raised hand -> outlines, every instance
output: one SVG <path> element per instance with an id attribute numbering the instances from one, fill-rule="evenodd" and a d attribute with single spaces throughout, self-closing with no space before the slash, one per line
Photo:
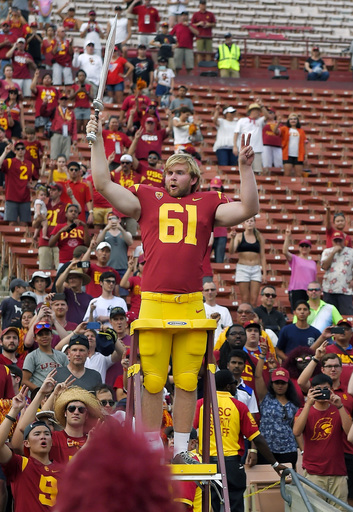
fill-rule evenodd
<path id="1" fill-rule="evenodd" d="M 11 409 L 18 412 L 17 413 L 17 414 L 25 407 L 26 403 L 26 398 L 29 388 L 25 386 L 23 386 L 17 395 L 12 398 L 12 405 Z"/>
<path id="2" fill-rule="evenodd" d="M 55 374 L 56 376 L 57 371 L 58 370 L 54 369 L 50 372 L 49 372 L 44 381 L 40 389 L 45 394 L 47 394 L 51 393 L 54 389 L 57 382 L 54 378 Z"/>
<path id="3" fill-rule="evenodd" d="M 241 142 L 239 154 L 239 164 L 242 164 L 247 166 L 251 166 L 254 160 L 254 153 L 253 149 L 250 145 L 251 138 L 251 134 L 248 134 L 246 142 L 245 139 L 245 134 L 241 134 Z"/>

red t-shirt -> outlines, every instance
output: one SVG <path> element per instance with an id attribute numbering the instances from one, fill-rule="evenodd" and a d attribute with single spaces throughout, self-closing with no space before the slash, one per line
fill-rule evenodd
<path id="1" fill-rule="evenodd" d="M 97 208 L 111 208 L 111 204 L 97 191 L 94 185 L 93 179 L 91 175 L 86 178 L 87 182 L 91 183 L 92 188 L 93 192 L 93 206 Z M 111 173 L 112 179 L 112 181 L 114 177 L 114 173 Z"/>
<path id="2" fill-rule="evenodd" d="M 195 12 L 192 17 L 191 22 L 194 26 L 195 25 L 201 21 L 204 22 L 212 23 L 216 23 L 216 19 L 213 13 L 208 11 L 202 12 L 198 11 L 200 12 Z M 211 38 L 212 36 L 212 27 L 207 27 L 197 26 L 197 31 L 198 29 L 199 34 L 196 39 L 207 38 Z"/>
<path id="3" fill-rule="evenodd" d="M 67 39 L 63 41 L 57 41 L 57 45 L 58 51 L 54 56 L 54 60 L 59 64 L 64 67 L 70 67 L 72 63 L 72 56 L 69 51 L 70 41 Z"/>
<path id="4" fill-rule="evenodd" d="M 64 469 L 63 465 L 55 461 L 48 465 L 43 464 L 37 460 L 31 457 L 23 457 L 13 453 L 12 457 L 8 463 L 2 465 L 8 483 L 11 483 L 11 488 L 15 503 L 15 512 L 39 512 L 52 511 L 56 502 L 58 487 L 62 478 Z"/>
<path id="5" fill-rule="evenodd" d="M 52 204 L 50 199 L 47 204 L 47 212 L 48 228 L 47 233 L 49 237 L 50 237 L 54 229 L 58 224 L 62 224 L 62 225 L 66 223 L 66 219 L 65 212 L 66 204 L 61 201 L 54 206 Z M 48 246 L 48 240 L 44 240 L 42 237 L 42 229 L 40 232 L 40 237 L 38 243 L 38 247 L 44 246 Z"/>
<path id="6" fill-rule="evenodd" d="M 122 132 L 118 131 L 107 130 L 103 130 L 102 134 L 103 138 L 106 157 L 108 158 L 111 153 L 115 151 L 116 155 L 114 159 L 114 163 L 119 163 L 122 155 L 124 153 L 124 149 L 130 147 L 132 142 L 128 136 Z"/>
<path id="7" fill-rule="evenodd" d="M 123 375 L 118 375 L 114 383 L 113 388 L 116 389 L 122 389 L 124 388 L 123 381 Z"/>
<path id="8" fill-rule="evenodd" d="M 44 98 L 49 99 L 47 104 L 51 107 L 57 107 L 58 103 L 58 99 L 59 91 L 56 87 L 52 86 L 45 87 L 41 85 L 36 85 L 37 91 L 35 105 L 35 113 L 36 117 L 40 117 L 40 109 L 43 104 Z"/>
<path id="9" fill-rule="evenodd" d="M 75 30 L 76 24 L 76 19 L 74 18 L 68 17 L 64 19 L 63 23 L 63 27 L 67 28 L 69 30 Z"/>
<path id="10" fill-rule="evenodd" d="M 5 136 L 9 139 L 11 139 L 12 135 L 11 132 L 11 128 L 9 127 L 8 116 L 7 112 L 6 112 L 3 110 L 2 109 L 0 116 L 0 125 L 5 131 Z"/>
<path id="11" fill-rule="evenodd" d="M 69 461 L 87 441 L 87 435 L 80 437 L 73 437 L 69 436 L 64 430 L 60 431 L 56 431 L 52 433 L 52 438 L 53 444 L 50 453 L 50 457 L 51 459 L 64 464 L 68 463 Z"/>
<path id="12" fill-rule="evenodd" d="M 22 369 L 25 357 L 26 357 L 27 353 L 26 351 L 26 353 L 22 353 L 17 359 L 17 362 L 15 363 L 2 354 L 0 354 L 0 364 L 3 365 L 11 365 L 15 364 L 17 366 Z"/>
<path id="13" fill-rule="evenodd" d="M 73 259 L 73 252 L 76 247 L 80 245 L 84 245 L 84 230 L 82 226 L 78 226 L 69 232 L 64 231 L 60 235 L 60 237 L 57 243 L 57 247 L 59 248 L 59 259 L 60 263 L 65 263 Z M 50 235 L 56 235 L 66 224 L 57 224 Z"/>
<path id="14" fill-rule="evenodd" d="M 87 274 L 91 277 L 91 281 L 86 286 L 86 292 L 94 298 L 99 297 L 102 293 L 102 288 L 99 281 L 100 277 L 103 272 L 114 272 L 116 279 L 116 284 L 119 284 L 121 279 L 119 274 L 116 270 L 109 266 L 103 267 L 99 266 L 95 263 L 91 262 L 91 264 L 88 269 Z"/>
<path id="15" fill-rule="evenodd" d="M 139 140 L 137 146 L 135 155 L 138 160 L 142 159 L 147 160 L 149 152 L 153 150 L 160 154 L 162 153 L 162 147 L 164 139 L 167 137 L 167 132 L 165 128 L 161 130 L 156 130 L 153 134 L 147 133 L 144 131 Z"/>
<path id="16" fill-rule="evenodd" d="M 339 230 L 332 228 L 326 229 L 326 247 L 329 248 L 333 246 L 333 234 Z M 352 248 L 352 240 L 350 236 L 346 234 L 343 233 L 344 235 L 345 246 Z"/>
<path id="17" fill-rule="evenodd" d="M 147 291 L 165 293 L 192 293 L 202 289 L 202 263 L 213 227 L 217 206 L 230 202 L 224 194 L 216 192 L 196 192 L 177 199 L 170 196 L 165 189 L 141 185 L 136 185 L 129 190 L 139 199 L 141 206 L 141 215 L 139 221 L 146 262 L 142 278 L 142 291 Z"/>
<path id="18" fill-rule="evenodd" d="M 156 32 L 156 25 L 160 20 L 158 10 L 153 7 L 147 7 L 144 5 L 138 5 L 133 8 L 133 14 L 138 14 L 138 28 L 140 33 L 152 33 Z"/>
<path id="19" fill-rule="evenodd" d="M 16 41 L 19 37 L 25 38 L 27 34 L 31 32 L 31 30 L 28 24 L 22 24 L 20 21 L 16 23 L 15 21 L 11 20 L 10 21 L 10 31 L 12 34 L 13 40 Z"/>
<path id="20" fill-rule="evenodd" d="M 130 299 L 130 311 L 138 314 L 140 309 L 141 301 L 141 276 L 131 276 L 128 280 L 131 292 Z"/>
<path id="21" fill-rule="evenodd" d="M 69 180 L 62 183 L 63 187 L 64 187 L 63 191 L 61 195 L 61 201 L 69 205 L 72 202 L 66 191 L 68 186 L 70 187 L 76 199 L 79 203 L 81 207 L 81 211 L 78 218 L 84 222 L 86 221 L 85 212 L 85 206 L 88 201 L 92 200 L 91 193 L 89 186 L 85 183 L 81 181 L 76 183 L 73 182 Z"/>
<path id="22" fill-rule="evenodd" d="M 37 171 L 39 171 L 40 165 L 40 157 L 42 156 L 43 152 L 43 147 L 40 141 L 36 140 L 32 141 L 24 140 L 26 141 L 23 141 L 26 148 L 25 157 L 25 158 L 33 163 Z"/>
<path id="23" fill-rule="evenodd" d="M 130 114 L 130 110 L 136 108 L 136 99 L 138 103 L 138 108 L 140 113 L 135 112 L 133 120 L 135 123 L 138 119 L 145 114 L 147 108 L 151 103 L 151 99 L 144 95 L 140 95 L 135 98 L 135 95 L 131 95 L 126 97 L 122 104 L 121 108 L 126 114 L 127 120 Z"/>
<path id="24" fill-rule="evenodd" d="M 44 59 L 43 63 L 44 63 L 49 66 L 52 66 L 52 62 L 54 58 L 53 49 L 55 46 L 55 41 L 54 39 L 50 41 L 48 39 L 44 39 L 42 43 L 42 50 L 41 52 L 43 56 L 44 54 Z"/>
<path id="25" fill-rule="evenodd" d="M 116 171 L 114 177 L 114 182 L 118 184 L 119 184 L 125 188 L 129 188 L 133 186 L 135 184 L 139 184 L 141 180 L 141 178 L 140 174 L 136 173 L 135 171 L 131 170 L 127 175 L 121 171 Z"/>
<path id="26" fill-rule="evenodd" d="M 335 406 L 331 405 L 326 411 L 319 411 L 313 406 L 311 407 L 303 433 L 304 441 L 303 467 L 309 474 L 331 476 L 343 476 L 347 474 L 347 471 L 344 459 L 343 443 L 342 442 L 344 433 L 339 411 Z M 299 416 L 303 409 L 299 409 L 295 418 Z"/>
<path id="27" fill-rule="evenodd" d="M 144 161 L 140 161 L 137 171 L 141 174 L 141 182 L 145 185 L 152 185 L 156 187 L 163 187 L 164 185 L 163 169 L 159 169 L 150 167 L 148 163 Z"/>
<path id="28" fill-rule="evenodd" d="M 91 85 L 89 84 L 84 84 L 84 88 L 77 84 L 73 84 L 72 88 L 75 92 L 79 91 L 75 98 L 75 107 L 78 108 L 89 108 L 91 107 L 91 103 L 89 95 L 89 93 L 91 89 Z"/>
<path id="29" fill-rule="evenodd" d="M 22 161 L 16 158 L 5 159 L 1 168 L 1 169 L 5 174 L 5 198 L 7 201 L 22 202 L 30 202 L 31 199 L 30 194 L 30 190 L 28 186 L 33 177 L 38 177 L 33 163 L 27 160 Z"/>
<path id="30" fill-rule="evenodd" d="M 275 135 L 274 130 L 273 132 L 274 129 L 277 124 L 276 120 L 275 122 L 265 124 L 262 130 L 263 142 L 264 145 L 272 146 L 277 147 L 282 147 L 282 143 L 281 136 L 279 135 Z"/>
<path id="31" fill-rule="evenodd" d="M 194 34 L 193 34 L 188 26 L 181 24 L 183 23 L 177 23 L 173 28 L 170 33 L 171 35 L 175 35 L 177 40 L 178 46 L 180 48 L 194 49 L 193 48 L 193 44 Z M 197 27 L 194 28 L 198 29 Z"/>
<path id="32" fill-rule="evenodd" d="M 14 85 L 17 90 L 18 90 L 21 95 L 22 93 L 20 86 L 16 83 L 10 84 L 5 80 L 0 80 L 0 99 L 5 100 L 8 98 L 8 90 L 13 88 Z"/>
<path id="33" fill-rule="evenodd" d="M 326 347 L 326 353 L 333 353 L 338 355 L 342 362 L 342 373 L 340 379 L 341 383 L 343 387 L 347 387 L 351 375 L 353 370 L 353 349 L 352 345 L 345 349 L 345 352 L 342 352 L 337 345 L 334 343 Z"/>
<path id="34" fill-rule="evenodd" d="M 31 74 L 27 62 L 28 59 L 34 63 L 32 56 L 28 52 L 16 50 L 15 51 L 12 58 L 13 72 L 13 78 L 24 79 L 31 79 Z"/>
<path id="35" fill-rule="evenodd" d="M 344 406 L 348 414 L 352 417 L 353 409 L 353 397 L 347 392 L 347 388 L 340 385 L 340 387 L 336 389 L 334 389 L 334 393 L 340 396 L 342 403 Z M 347 436 L 343 433 L 344 453 L 346 453 L 353 454 L 353 444 L 351 443 L 347 440 Z"/>
<path id="36" fill-rule="evenodd" d="M 127 62 L 127 60 L 126 59 L 122 57 L 118 57 L 115 61 L 110 63 L 108 72 L 107 81 L 107 85 L 113 85 L 118 84 L 124 81 L 122 74 L 124 74 L 124 69 Z"/>
<path id="37" fill-rule="evenodd" d="M 11 48 L 15 40 L 12 33 L 7 33 L 9 34 L 0 34 L 0 43 L 2 43 L 6 40 L 10 41 L 9 42 L 5 44 L 7 45 L 1 47 L 0 50 L 0 58 L 1 60 L 6 58 L 6 54 Z"/>

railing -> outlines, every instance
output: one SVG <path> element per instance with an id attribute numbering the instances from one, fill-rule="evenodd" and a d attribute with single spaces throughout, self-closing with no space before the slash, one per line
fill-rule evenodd
<path id="1" fill-rule="evenodd" d="M 292 502 L 292 496 L 287 493 L 285 477 L 290 475 L 292 479 L 292 483 L 296 486 L 306 508 L 308 512 L 315 512 L 304 489 L 301 483 L 307 485 L 331 501 L 347 510 L 349 512 L 353 512 L 353 508 L 349 505 L 326 491 L 317 485 L 311 482 L 302 476 L 297 473 L 291 468 L 288 468 L 283 471 L 281 475 L 280 488 L 282 498 L 291 506 Z"/>

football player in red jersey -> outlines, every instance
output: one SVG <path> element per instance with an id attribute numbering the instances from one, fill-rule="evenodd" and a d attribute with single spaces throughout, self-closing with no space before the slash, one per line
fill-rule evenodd
<path id="1" fill-rule="evenodd" d="M 134 218 L 139 222 L 146 261 L 142 282 L 140 319 L 187 321 L 205 319 L 202 297 L 202 262 L 214 225 L 225 226 L 235 225 L 255 215 L 259 209 L 256 183 L 252 168 L 254 154 L 249 137 L 246 144 L 243 136 L 239 158 L 239 168 L 241 180 L 239 202 L 229 202 L 226 196 L 218 192 L 197 192 L 200 178 L 200 170 L 193 158 L 185 154 L 172 155 L 167 161 L 164 172 L 165 180 L 165 189 L 142 185 L 136 185 L 126 189 L 112 182 L 104 152 L 101 123 L 92 116 L 86 128 L 88 133 L 93 132 L 97 134 L 97 139 L 92 146 L 92 174 L 96 189 L 124 214 Z M 147 437 L 152 444 L 158 443 L 162 412 L 163 389 L 167 376 L 169 360 L 172 352 L 174 381 L 176 387 L 174 409 L 174 453 L 186 452 L 196 403 L 197 378 L 206 346 L 206 331 L 187 329 L 177 330 L 158 329 L 140 332 L 139 345 L 144 376 L 144 388 L 142 409 L 145 428 L 150 433 Z"/>
<path id="2" fill-rule="evenodd" d="M 36 421 L 28 425 L 24 431 L 24 445 L 29 451 L 29 457 L 24 457 L 16 454 L 5 444 L 12 424 L 26 404 L 26 395 L 29 388 L 23 387 L 19 393 L 13 398 L 11 408 L 0 427 L 0 461 L 7 479 L 11 486 L 15 504 L 14 512 L 41 512 L 50 511 L 55 504 L 58 490 L 58 482 L 61 478 L 63 467 L 59 463 L 50 460 L 49 455 L 52 444 L 52 438 L 50 429 L 44 422 Z"/>

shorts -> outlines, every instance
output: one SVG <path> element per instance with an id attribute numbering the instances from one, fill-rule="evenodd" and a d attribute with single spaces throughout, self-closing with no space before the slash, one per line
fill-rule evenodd
<path id="1" fill-rule="evenodd" d="M 106 89 L 109 91 L 115 92 L 118 91 L 124 91 L 124 83 L 123 81 L 117 84 L 111 84 L 106 86 Z"/>
<path id="2" fill-rule="evenodd" d="M 261 282 L 262 280 L 261 268 L 260 265 L 252 265 L 254 266 L 240 264 L 238 263 L 236 267 L 235 280 L 236 283 L 243 282 L 249 282 L 254 281 Z"/>
<path id="3" fill-rule="evenodd" d="M 50 13 L 48 16 L 43 16 L 40 14 L 38 14 L 38 18 L 37 18 L 39 23 L 44 24 L 42 25 L 49 24 L 49 26 L 52 22 L 52 18 Z"/>
<path id="4" fill-rule="evenodd" d="M 76 120 L 88 120 L 90 119 L 91 109 L 89 108 L 80 107 L 76 107 L 74 110 Z"/>
<path id="5" fill-rule="evenodd" d="M 39 117 L 35 117 L 35 128 L 44 127 L 50 120 L 50 118 L 49 117 L 37 116 Z"/>
<path id="6" fill-rule="evenodd" d="M 5 208 L 4 221 L 15 222 L 19 219 L 20 222 L 32 223 L 31 213 L 30 202 L 25 202 L 23 203 L 11 201 L 5 201 Z"/>
<path id="7" fill-rule="evenodd" d="M 102 224 L 100 225 L 106 224 L 107 218 L 108 213 L 112 212 L 112 208 L 101 208 L 95 207 L 94 206 L 93 211 L 94 224 Z"/>
<path id="8" fill-rule="evenodd" d="M 212 51 L 212 39 L 210 38 L 204 38 L 202 39 L 197 39 L 196 42 L 196 47 L 198 52 L 202 52 L 202 51 L 211 53 Z"/>
<path id="9" fill-rule="evenodd" d="M 284 164 L 301 165 L 303 165 L 303 161 L 299 161 L 297 157 L 289 156 L 288 155 L 288 159 L 283 161 Z"/>
<path id="10" fill-rule="evenodd" d="M 159 84 L 158 83 L 155 92 L 156 96 L 162 96 L 170 93 L 170 87 Z"/>
<path id="11" fill-rule="evenodd" d="M 145 386 L 150 393 L 157 393 L 162 390 L 167 379 L 170 356 L 172 354 L 174 382 L 176 386 L 187 391 L 193 391 L 197 388 L 198 374 L 206 349 L 207 334 L 206 330 L 189 330 L 178 328 L 174 329 L 139 330 L 139 347 L 141 358 L 141 365 L 143 370 Z M 206 319 L 201 292 L 180 295 L 142 292 L 139 319 L 178 320 Z"/>
<path id="12" fill-rule="evenodd" d="M 184 63 L 187 70 L 190 70 L 194 68 L 194 53 L 192 49 L 184 48 L 176 48 L 174 52 L 174 58 L 176 69 L 181 69 Z"/>

